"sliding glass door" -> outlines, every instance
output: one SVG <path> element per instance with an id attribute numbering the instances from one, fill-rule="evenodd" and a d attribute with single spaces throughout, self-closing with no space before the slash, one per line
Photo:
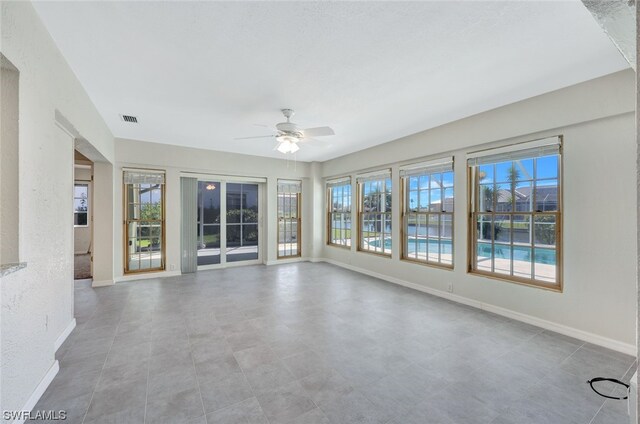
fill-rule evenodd
<path id="1" fill-rule="evenodd" d="M 226 230 L 226 262 L 232 262 L 254 260 L 258 260 L 258 246 L 259 242 L 258 221 L 258 184 L 250 184 L 228 183 L 226 186 L 226 213 L 227 217 Z"/>
<path id="2" fill-rule="evenodd" d="M 261 187 L 259 183 L 224 181 L 222 176 L 219 180 L 198 180 L 197 217 L 197 264 L 200 269 L 214 268 L 229 263 L 259 263 L 260 259 L 261 234 L 260 211 Z"/>
<path id="3" fill-rule="evenodd" d="M 198 181 L 198 188 L 197 227 L 197 236 L 198 240 L 197 247 L 198 251 L 197 256 L 197 266 L 220 264 L 221 258 L 221 242 L 220 238 L 221 230 L 221 183 L 212 181 Z"/>

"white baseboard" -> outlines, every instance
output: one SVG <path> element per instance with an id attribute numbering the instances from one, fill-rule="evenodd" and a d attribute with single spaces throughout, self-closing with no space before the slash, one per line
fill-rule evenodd
<path id="1" fill-rule="evenodd" d="M 60 347 L 65 341 L 71 333 L 76 326 L 76 320 L 74 317 L 71 321 L 56 340 L 54 346 L 54 351 L 57 351 Z"/>
<path id="2" fill-rule="evenodd" d="M 294 258 L 286 258 L 268 261 L 265 262 L 265 265 L 269 266 L 276 265 L 301 262 L 306 262 L 310 261 L 310 259 L 305 257 L 296 257 Z"/>
<path id="3" fill-rule="evenodd" d="M 183 275 L 179 269 L 174 271 L 169 271 L 149 272 L 134 274 L 118 277 L 114 279 L 115 283 L 138 280 L 159 278 L 163 278 Z"/>
<path id="4" fill-rule="evenodd" d="M 115 281 L 113 280 L 105 280 L 95 281 L 95 279 L 92 283 L 92 287 L 101 287 L 113 285 L 115 284 Z"/>
<path id="5" fill-rule="evenodd" d="M 56 359 L 25 404 L 22 409 L 22 411 L 31 411 L 36 405 L 57 374 L 59 371 L 59 363 Z M 20 424 L 24 423 L 24 419 L 20 420 L 14 420 L 13 423 L 16 424 Z"/>
<path id="6" fill-rule="evenodd" d="M 347 269 L 403 286 L 483 310 L 552 331 L 590 343 L 633 356 L 637 354 L 636 346 L 588 332 L 563 325 L 508 309 L 486 303 L 451 293 L 416 284 L 410 282 L 330 259 L 322 258 L 324 259 L 312 259 L 311 262 L 318 262 L 322 261 Z"/>

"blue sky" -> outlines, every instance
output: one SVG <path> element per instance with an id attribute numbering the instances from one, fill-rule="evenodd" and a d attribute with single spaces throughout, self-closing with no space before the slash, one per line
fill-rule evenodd
<path id="1" fill-rule="evenodd" d="M 559 156 L 556 155 L 552 156 L 547 156 L 534 159 L 529 159 L 512 162 L 504 162 L 493 165 L 482 165 L 478 168 L 486 175 L 481 183 L 490 183 L 494 182 L 501 183 L 505 183 L 509 182 L 508 176 L 510 167 L 515 163 L 520 176 L 519 181 L 524 181 L 533 179 L 544 180 L 538 182 L 538 185 L 556 185 L 558 164 L 558 160 Z M 535 164 L 535 176 L 534 173 L 534 162 Z"/>

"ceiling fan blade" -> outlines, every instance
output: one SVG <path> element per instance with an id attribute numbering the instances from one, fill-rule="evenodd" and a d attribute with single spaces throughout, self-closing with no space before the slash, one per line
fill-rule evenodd
<path id="1" fill-rule="evenodd" d="M 325 126 L 326 127 L 318 127 L 305 129 L 301 130 L 305 137 L 311 137 L 326 136 L 335 135 L 335 133 L 333 129 Z"/>
<path id="2" fill-rule="evenodd" d="M 277 133 L 277 129 L 270 125 L 260 124 L 252 124 L 257 127 L 266 128 L 272 131 L 276 131 Z"/>
<path id="3" fill-rule="evenodd" d="M 252 139 L 263 138 L 271 138 L 276 136 L 274 135 L 267 135 L 263 136 L 257 136 L 245 137 L 233 138 L 236 140 Z"/>

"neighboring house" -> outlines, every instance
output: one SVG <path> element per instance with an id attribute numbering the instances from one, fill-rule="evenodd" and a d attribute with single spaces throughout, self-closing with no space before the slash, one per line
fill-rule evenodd
<path id="1" fill-rule="evenodd" d="M 557 192 L 557 186 L 538 186 L 535 191 L 535 199 L 532 196 L 532 187 L 523 187 L 515 189 L 515 211 L 553 211 L 557 210 L 558 199 Z M 496 212 L 501 211 L 512 211 L 512 198 L 511 193 L 507 190 L 498 190 L 498 195 L 497 199 Z M 535 204 L 532 209 L 531 204 L 535 200 Z"/>

